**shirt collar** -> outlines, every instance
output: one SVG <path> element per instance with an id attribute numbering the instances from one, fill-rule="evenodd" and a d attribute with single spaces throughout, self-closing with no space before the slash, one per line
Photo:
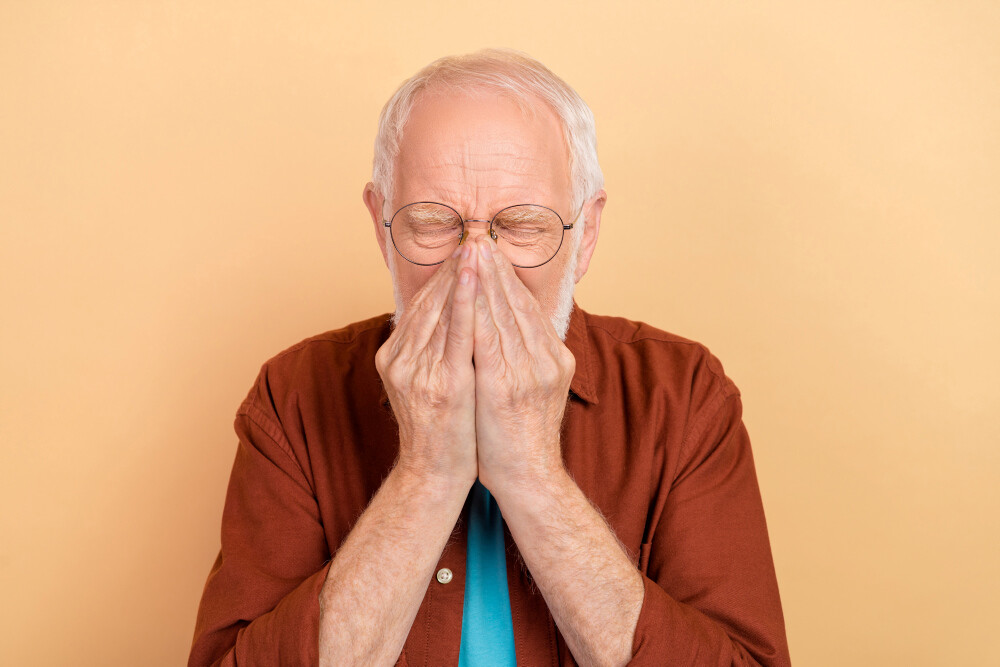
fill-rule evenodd
<path id="1" fill-rule="evenodd" d="M 565 340 L 565 344 L 575 357 L 576 363 L 575 373 L 570 386 L 570 393 L 587 402 L 597 404 L 598 400 L 597 393 L 594 386 L 591 365 L 591 351 L 587 334 L 586 314 L 574 301 L 569 324 Z M 388 406 L 389 400 L 384 387 L 380 381 L 380 403 L 384 406 Z M 388 316 L 382 341 L 386 340 L 390 334 L 389 316 Z"/>

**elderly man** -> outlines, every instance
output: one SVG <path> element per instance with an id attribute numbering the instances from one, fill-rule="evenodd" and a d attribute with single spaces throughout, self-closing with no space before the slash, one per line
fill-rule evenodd
<path id="1" fill-rule="evenodd" d="M 571 665 L 789 665 L 782 610 L 739 392 L 706 347 L 638 322 L 587 314 L 574 305 L 573 288 L 589 268 L 606 202 L 591 113 L 575 91 L 539 63 L 514 52 L 492 50 L 436 61 L 403 84 L 383 109 L 376 141 L 374 175 L 363 196 L 395 288 L 396 312 L 307 339 L 269 360 L 236 415 L 239 443 L 223 514 L 222 549 L 205 586 L 190 657 L 190 665 Z"/>

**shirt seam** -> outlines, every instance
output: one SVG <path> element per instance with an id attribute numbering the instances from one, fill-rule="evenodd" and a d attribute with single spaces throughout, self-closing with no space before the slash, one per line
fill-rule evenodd
<path id="1" fill-rule="evenodd" d="M 588 320 L 587 327 L 597 329 L 606 333 L 620 342 L 625 343 L 636 342 L 644 340 L 657 340 L 661 342 L 675 344 L 693 345 L 703 347 L 705 346 L 698 341 L 688 340 L 668 340 L 661 336 L 645 335 L 628 339 L 622 337 L 598 323 L 593 323 Z M 675 338 L 680 338 L 680 337 L 667 333 Z"/>
<path id="2" fill-rule="evenodd" d="M 682 439 L 680 451 L 681 461 L 686 460 L 686 456 L 688 452 L 689 443 L 702 436 L 707 429 L 709 424 L 714 422 L 716 417 L 721 414 L 723 410 L 730 401 L 734 399 L 739 399 L 740 395 L 738 391 L 733 393 L 728 394 L 721 390 L 721 393 L 716 397 L 708 411 L 708 415 L 697 422 L 697 428 L 686 433 Z"/>
<path id="3" fill-rule="evenodd" d="M 246 403 L 237 411 L 237 416 L 244 416 L 272 441 L 291 461 L 304 479 L 308 478 L 300 463 L 295 457 L 290 445 L 281 432 L 281 429 L 270 420 L 262 409 L 256 405 L 255 397 L 250 403 Z M 280 435 L 280 439 L 276 437 L 272 430 Z"/>
<path id="4" fill-rule="evenodd" d="M 588 322 L 588 327 L 596 329 L 604 333 L 612 338 L 616 341 L 623 344 L 630 344 L 650 340 L 669 345 L 681 345 L 694 346 L 699 348 L 707 354 L 712 354 L 709 348 L 702 343 L 697 341 L 677 340 L 668 340 L 661 337 L 649 335 L 627 339 L 621 337 L 609 330 L 598 324 L 592 324 Z M 720 374 L 709 365 L 705 364 L 714 377 L 721 379 L 728 378 L 724 374 Z"/>

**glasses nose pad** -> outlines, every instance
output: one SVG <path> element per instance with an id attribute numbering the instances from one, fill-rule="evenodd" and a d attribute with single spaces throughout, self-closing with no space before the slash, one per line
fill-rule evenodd
<path id="1" fill-rule="evenodd" d="M 463 231 L 463 232 L 460 237 L 459 242 L 459 246 L 461 246 L 466 239 L 467 239 L 469 235 L 469 231 Z"/>
<path id="2" fill-rule="evenodd" d="M 497 235 L 495 231 L 491 228 L 489 231 L 491 239 L 497 242 Z"/>

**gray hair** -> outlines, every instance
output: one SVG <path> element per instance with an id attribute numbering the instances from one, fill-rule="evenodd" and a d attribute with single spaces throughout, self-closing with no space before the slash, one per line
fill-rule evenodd
<path id="1" fill-rule="evenodd" d="M 524 109 L 528 109 L 533 98 L 539 98 L 549 105 L 558 116 L 568 147 L 574 211 L 603 187 L 604 181 L 597 155 L 595 122 L 592 112 L 577 92 L 542 64 L 523 53 L 508 49 L 485 49 L 466 55 L 443 57 L 427 65 L 399 87 L 381 111 L 375 143 L 372 181 L 378 191 L 388 199 L 392 196 L 393 172 L 403 130 L 419 94 L 433 84 L 461 90 L 469 88 L 495 90 L 508 94 Z"/>

